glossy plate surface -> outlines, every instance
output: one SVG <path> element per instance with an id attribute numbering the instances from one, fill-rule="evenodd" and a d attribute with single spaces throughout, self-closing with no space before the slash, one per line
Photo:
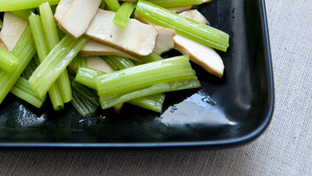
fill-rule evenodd
<path id="1" fill-rule="evenodd" d="M 65 110 L 60 112 L 54 112 L 50 104 L 46 103 L 43 108 L 37 110 L 10 94 L 0 106 L 0 147 L 97 147 L 101 148 L 138 147 L 183 147 L 187 146 L 222 147 L 241 145 L 253 140 L 263 132 L 271 120 L 274 103 L 274 91 L 272 69 L 265 9 L 263 0 L 213 0 L 215 1 L 199 7 L 200 11 L 206 16 L 212 26 L 216 27 L 230 34 L 231 38 L 229 51 L 221 54 L 225 65 L 225 73 L 222 79 L 216 78 L 194 64 L 192 64 L 202 84 L 202 88 L 200 89 L 168 93 L 165 102 L 163 113 L 155 113 L 135 107 L 127 104 L 119 115 L 110 110 L 100 111 L 94 116 L 87 118 L 82 118 L 69 103 Z"/>

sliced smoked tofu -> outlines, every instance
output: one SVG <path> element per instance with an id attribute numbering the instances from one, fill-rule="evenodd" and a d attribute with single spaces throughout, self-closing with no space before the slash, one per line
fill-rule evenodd
<path id="1" fill-rule="evenodd" d="M 161 55 L 161 54 L 170 50 L 173 49 L 174 45 L 174 43 L 173 38 L 176 34 L 175 30 L 167 28 L 166 28 L 159 26 L 154 26 L 157 31 L 159 35 L 157 36 L 156 43 L 154 50 L 157 54 Z"/>
<path id="2" fill-rule="evenodd" d="M 207 71 L 212 74 L 217 76 L 221 78 L 223 76 L 224 66 L 222 59 L 217 52 L 213 49 L 189 39 L 179 35 L 174 36 L 175 45 L 175 49 L 179 51 L 183 54 L 185 55 L 189 55 L 190 59 L 190 60 L 199 65 Z"/>
<path id="3" fill-rule="evenodd" d="M 57 23 L 59 23 L 63 17 L 64 17 L 71 7 L 74 1 L 75 0 L 61 0 L 57 6 L 54 16 L 54 18 Z"/>
<path id="4" fill-rule="evenodd" d="M 3 22 L 3 26 L 0 35 L 0 37 L 3 42 L 7 48 L 9 52 L 11 52 L 28 25 L 28 23 L 27 21 L 8 12 L 6 12 L 4 13 Z"/>
<path id="5" fill-rule="evenodd" d="M 80 50 L 80 54 L 83 56 L 91 56 L 108 55 L 113 55 L 122 56 L 136 61 L 140 61 L 138 59 L 129 54 L 112 47 L 109 46 L 105 44 L 101 43 L 98 42 L 93 40 L 89 40 L 89 42 Z"/>
<path id="6" fill-rule="evenodd" d="M 91 56 L 87 58 L 87 67 L 102 71 L 102 72 L 109 73 L 115 71 L 110 65 L 101 58 L 97 56 Z"/>
<path id="7" fill-rule="evenodd" d="M 70 8 L 66 13 L 61 19 L 58 24 L 60 28 L 61 29 L 70 35 L 75 38 L 79 38 L 81 36 L 86 32 L 96 13 L 101 3 L 101 0 L 74 0 Z"/>
<path id="8" fill-rule="evenodd" d="M 87 36 L 99 42 L 104 43 L 126 52 L 136 56 L 146 56 L 150 54 L 153 50 L 155 46 L 156 40 L 158 33 L 154 27 L 150 25 L 145 24 L 135 19 L 130 19 L 127 24 L 126 28 L 123 29 L 117 26 L 113 23 L 113 19 L 116 13 L 115 12 L 103 10 L 99 9 L 96 15 L 85 34 Z"/>
<path id="9" fill-rule="evenodd" d="M 179 14 L 187 17 L 199 22 L 204 24 L 208 24 L 208 22 L 206 18 L 196 9 L 192 9 L 194 10 L 190 10 L 184 11 L 180 13 Z"/>

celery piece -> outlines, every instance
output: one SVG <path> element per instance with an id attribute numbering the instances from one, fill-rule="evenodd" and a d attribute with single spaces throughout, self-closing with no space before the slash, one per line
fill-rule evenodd
<path id="1" fill-rule="evenodd" d="M 66 68 L 67 66 L 78 53 L 84 45 L 88 42 L 88 38 L 83 36 L 77 39 L 73 39 L 71 36 L 66 35 L 51 51 L 46 58 L 38 67 L 30 78 L 29 81 L 35 92 L 41 97 L 45 95 L 47 91 L 56 80 Z"/>
<path id="2" fill-rule="evenodd" d="M 170 11 L 164 8 L 148 2 L 142 0 L 138 1 L 135 13 L 141 18 L 147 21 L 156 25 L 174 29 L 179 34 L 183 36 L 191 39 L 202 44 L 222 51 L 226 51 L 229 46 L 229 35 L 222 31 L 207 25 L 201 23 Z"/>
<path id="3" fill-rule="evenodd" d="M 78 82 L 88 87 L 96 90 L 97 88 L 95 82 L 95 78 L 104 74 L 106 73 L 99 70 L 96 70 L 91 68 L 85 67 L 80 67 L 77 72 L 75 79 Z"/>
<path id="4" fill-rule="evenodd" d="M 35 8 L 39 7 L 42 3 L 49 2 L 49 4 L 54 5 L 58 4 L 60 0 L 26 0 L 0 0 L 0 11 L 13 11 L 27 9 Z"/>
<path id="5" fill-rule="evenodd" d="M 23 19 L 27 21 L 28 21 L 28 17 L 29 17 L 31 13 L 35 11 L 35 9 L 26 9 L 24 10 L 10 11 L 10 13 Z"/>
<path id="6" fill-rule="evenodd" d="M 140 107 L 153 111 L 157 112 L 161 112 L 163 103 L 165 99 L 165 95 L 163 94 L 154 94 L 156 95 L 152 95 L 143 97 L 128 101 L 127 103 Z"/>
<path id="7" fill-rule="evenodd" d="M 11 53 L 2 47 L 0 47 L 0 69 L 1 69 L 6 72 L 10 73 L 16 70 L 16 69 L 18 65 L 18 58 L 17 58 Z"/>
<path id="8" fill-rule="evenodd" d="M 47 47 L 46 42 L 43 31 L 43 27 L 40 16 L 33 13 L 29 16 L 29 21 L 32 32 L 33 37 L 37 52 L 40 63 L 42 63 L 45 59 L 48 54 L 49 51 Z M 58 85 L 54 83 L 50 88 L 48 92 L 49 94 L 50 99 L 53 106 L 54 110 L 60 110 L 64 108 L 64 103 L 62 97 L 62 95 L 60 89 Z"/>
<path id="9" fill-rule="evenodd" d="M 159 61 L 148 63 L 125 69 L 102 75 L 96 78 L 96 81 L 98 93 L 101 97 L 105 96 L 114 97 L 141 89 L 146 88 L 153 85 L 153 84 L 172 81 L 176 80 L 192 78 L 195 74 L 195 72 L 192 68 L 190 64 L 188 56 L 179 56 L 167 59 Z"/>
<path id="10" fill-rule="evenodd" d="M 162 7 L 169 8 L 180 7 L 191 6 L 198 5 L 202 4 L 203 0 L 145 0 L 147 1 L 160 6 Z"/>
<path id="11" fill-rule="evenodd" d="M 94 113 L 100 105 L 99 102 L 99 98 L 93 91 L 89 89 L 85 86 L 79 83 L 74 80 L 71 81 L 73 92 L 73 100 L 71 101 L 76 110 L 84 117 L 88 116 Z"/>
<path id="12" fill-rule="evenodd" d="M 131 67 L 135 66 L 135 64 L 129 59 L 122 56 L 118 56 L 110 55 L 108 56 L 101 56 L 102 60 L 103 59 L 111 66 L 116 70 L 120 70 Z"/>
<path id="13" fill-rule="evenodd" d="M 41 99 L 38 98 L 36 94 L 33 90 L 28 81 L 28 80 L 22 77 L 19 77 L 10 91 L 11 93 L 25 101 L 34 106 L 38 108 L 40 108 L 43 104 L 45 100 L 45 97 L 44 97 Z"/>
<path id="14" fill-rule="evenodd" d="M 29 63 L 23 72 L 22 76 L 26 79 L 28 80 L 29 78 L 38 66 L 39 66 L 40 62 L 38 57 L 37 54 L 36 54 Z"/>
<path id="15" fill-rule="evenodd" d="M 82 67 L 87 67 L 87 57 L 82 56 L 78 54 L 70 63 L 68 66 L 68 71 L 71 73 L 75 74 L 77 73 L 79 68 Z"/>
<path id="16" fill-rule="evenodd" d="M 118 104 L 125 102 L 128 102 L 132 100 L 144 97 L 151 95 L 157 94 L 174 91 L 189 89 L 198 88 L 201 86 L 200 83 L 195 75 L 192 75 L 194 76 L 187 79 L 183 79 L 172 81 L 165 82 L 161 83 L 157 83 L 149 87 L 135 91 L 124 94 L 120 96 L 110 97 L 112 96 L 100 96 L 100 101 L 101 107 L 102 109 L 106 109 Z"/>
<path id="17" fill-rule="evenodd" d="M 29 62 L 35 54 L 36 53 L 36 49 L 34 43 L 30 27 L 28 26 L 23 33 L 13 50 L 12 53 L 14 55 L 18 58 L 19 61 L 18 66 L 15 72 L 11 73 L 7 73 L 1 70 L 0 71 L 0 105 L 4 99 L 11 89 L 16 81 L 18 79 Z"/>
<path id="18" fill-rule="evenodd" d="M 54 20 L 52 11 L 50 6 L 48 2 L 40 5 L 39 8 L 40 11 L 42 24 L 45 37 L 48 49 L 50 51 L 58 44 L 60 40 L 59 37 L 56 24 Z M 59 89 L 60 92 L 64 103 L 71 101 L 72 97 L 72 92 L 69 79 L 67 70 L 65 69 L 64 71 L 59 77 L 56 82 L 57 82 Z"/>
<path id="19" fill-rule="evenodd" d="M 110 10 L 113 10 L 111 11 L 117 12 L 120 7 L 120 5 L 118 1 L 119 0 L 104 0 L 105 3 L 107 8 Z"/>
<path id="20" fill-rule="evenodd" d="M 163 58 L 161 56 L 154 52 L 153 52 L 147 56 L 137 58 L 140 60 L 144 63 L 147 63 L 156 61 L 163 60 Z"/>
<path id="21" fill-rule="evenodd" d="M 124 2 L 121 6 L 117 11 L 115 16 L 113 20 L 114 24 L 122 28 L 125 28 L 129 20 L 129 19 L 133 12 L 135 8 L 136 2 Z"/>
<path id="22" fill-rule="evenodd" d="M 105 1 L 106 0 L 102 0 L 102 1 L 99 8 L 104 10 L 106 6 Z"/>

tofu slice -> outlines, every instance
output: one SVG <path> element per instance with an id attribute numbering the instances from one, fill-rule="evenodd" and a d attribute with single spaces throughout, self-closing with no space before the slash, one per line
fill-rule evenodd
<path id="1" fill-rule="evenodd" d="M 113 19 L 116 13 L 115 12 L 103 10 L 99 9 L 94 19 L 90 25 L 85 35 L 99 42 L 104 43 L 131 54 L 135 56 L 146 56 L 150 54 L 153 50 L 155 46 L 156 40 L 158 33 L 153 26 L 142 23 L 135 19 L 130 19 L 125 29 L 123 29 L 117 26 L 113 23 Z"/>
<path id="2" fill-rule="evenodd" d="M 157 31 L 159 35 L 157 36 L 156 43 L 154 50 L 157 54 L 161 55 L 161 54 L 170 50 L 173 49 L 174 45 L 174 41 L 173 38 L 176 34 L 175 30 L 167 28 L 166 28 L 159 26 L 154 26 Z"/>
<path id="3" fill-rule="evenodd" d="M 174 36 L 175 46 L 174 48 L 179 51 L 183 54 L 185 55 L 189 55 L 190 59 L 190 60 L 199 65 L 203 68 L 210 73 L 219 77 L 222 78 L 224 70 L 224 65 L 222 59 L 217 52 L 213 49 L 189 39 L 179 35 Z"/>
<path id="4" fill-rule="evenodd" d="M 91 56 L 87 58 L 87 67 L 102 71 L 106 73 L 109 73 L 114 71 L 114 69 L 106 62 L 101 58 L 97 56 Z"/>
<path id="5" fill-rule="evenodd" d="M 101 0 L 74 0 L 72 6 L 58 24 L 60 28 L 70 35 L 75 38 L 79 38 L 81 36 L 86 32 L 96 13 L 101 3 Z"/>
<path id="6" fill-rule="evenodd" d="M 8 49 L 4 43 L 3 42 L 1 38 L 0 39 L 0 47 L 4 48 L 4 49 L 8 50 Z"/>
<path id="7" fill-rule="evenodd" d="M 66 14 L 72 6 L 72 5 L 74 1 L 75 0 L 61 0 L 56 9 L 54 16 L 55 21 L 56 21 L 58 24 L 61 20 Z"/>
<path id="8" fill-rule="evenodd" d="M 126 57 L 133 60 L 137 62 L 142 62 L 133 56 L 129 54 L 112 47 L 109 46 L 105 44 L 97 42 L 98 41 L 91 40 L 80 50 L 80 54 L 83 56 L 91 56 L 108 55 L 116 55 Z"/>
<path id="9" fill-rule="evenodd" d="M 28 23 L 27 21 L 8 12 L 6 12 L 4 13 L 3 22 L 3 26 L 0 35 L 0 37 L 7 48 L 9 52 L 11 52 L 28 25 Z"/>
<path id="10" fill-rule="evenodd" d="M 179 13 L 179 14 L 187 17 L 196 21 L 200 22 L 204 24 L 208 24 L 208 22 L 206 18 L 196 9 L 192 9 L 194 10 L 189 10 Z"/>

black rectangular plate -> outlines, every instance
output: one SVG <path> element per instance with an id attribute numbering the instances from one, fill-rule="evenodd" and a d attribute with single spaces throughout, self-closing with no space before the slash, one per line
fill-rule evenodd
<path id="1" fill-rule="evenodd" d="M 120 114 L 116 114 L 113 110 L 98 111 L 96 115 L 83 119 L 73 108 L 71 104 L 67 104 L 65 111 L 54 112 L 50 104 L 46 103 L 40 110 L 36 109 L 12 95 L 8 95 L 0 107 L 0 147 L 81 147 L 114 148 L 132 147 L 136 148 L 155 147 L 192 147 L 196 146 L 209 147 L 224 147 L 240 145 L 256 139 L 266 128 L 271 120 L 274 104 L 274 89 L 268 32 L 264 0 L 216 0 L 198 8 L 207 18 L 212 26 L 216 27 L 230 34 L 230 49 L 225 53 L 220 52 L 225 65 L 225 73 L 222 80 L 211 75 L 195 64 L 192 64 L 202 84 L 201 89 L 183 91 L 168 93 L 165 101 L 163 113 L 155 113 L 126 104 Z"/>

